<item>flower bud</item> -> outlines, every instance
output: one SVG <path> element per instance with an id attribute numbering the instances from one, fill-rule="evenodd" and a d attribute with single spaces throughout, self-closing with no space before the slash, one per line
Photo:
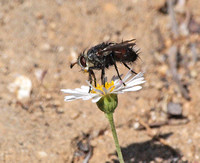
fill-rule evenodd
<path id="1" fill-rule="evenodd" d="M 105 95 L 96 103 L 99 109 L 105 113 L 113 113 L 116 108 L 118 104 L 118 99 L 117 94 L 109 94 Z"/>

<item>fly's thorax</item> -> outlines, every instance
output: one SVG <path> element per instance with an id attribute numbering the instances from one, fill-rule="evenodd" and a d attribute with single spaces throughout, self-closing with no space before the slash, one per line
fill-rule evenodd
<path id="1" fill-rule="evenodd" d="M 105 53 L 104 51 L 103 56 L 107 56 L 111 54 L 111 52 L 109 51 L 106 52 Z"/>
<path id="2" fill-rule="evenodd" d="M 90 50 L 87 54 L 87 63 L 88 67 L 93 67 L 93 69 L 98 69 L 102 68 L 103 63 L 104 65 L 103 61 L 103 57 L 98 55 L 98 54 L 93 51 Z"/>
<path id="3" fill-rule="evenodd" d="M 87 56 L 88 60 L 93 61 L 95 57 L 95 53 L 88 53 Z"/>

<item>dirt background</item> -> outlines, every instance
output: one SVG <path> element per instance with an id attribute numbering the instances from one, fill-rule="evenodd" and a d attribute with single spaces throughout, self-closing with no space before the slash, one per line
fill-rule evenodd
<path id="1" fill-rule="evenodd" d="M 76 88 L 86 84 L 88 76 L 80 71 L 80 67 L 76 66 L 72 69 L 68 68 L 70 64 L 84 49 L 105 41 L 119 42 L 125 40 L 135 38 L 137 42 L 137 46 L 140 50 L 140 59 L 131 66 L 136 72 L 145 71 L 146 82 L 142 91 L 119 95 L 119 105 L 114 115 L 120 144 L 126 162 L 200 162 L 200 79 L 199 44 L 200 0 L 188 0 L 184 7 L 175 6 L 175 13 L 179 26 L 186 21 L 186 12 L 191 14 L 196 26 L 195 31 L 192 27 L 186 29 L 186 34 L 180 30 L 180 37 L 173 42 L 169 14 L 163 14 L 158 11 L 164 4 L 164 0 L 151 1 L 147 0 L 106 1 L 98 0 L 73 1 L 61 0 L 0 0 L 0 162 L 46 162 L 79 162 L 88 161 L 92 163 L 103 162 L 117 162 L 115 147 L 107 120 L 102 112 L 90 101 L 63 102 L 64 96 L 59 90 L 63 88 Z M 177 70 L 181 81 L 189 92 L 190 101 L 183 97 L 177 84 L 172 77 L 167 53 L 172 45 L 176 45 L 180 50 Z M 22 99 L 17 98 L 19 88 L 12 92 L 10 84 L 14 82 L 19 76 L 26 76 L 32 83 L 30 98 Z M 176 118 L 169 118 L 167 111 L 169 102 L 178 106 L 173 109 L 183 109 Z M 159 126 L 150 130 L 142 129 L 141 121 L 148 125 L 156 124 Z M 116 73 L 113 67 L 105 72 L 109 77 Z M 120 72 L 125 74 L 127 70 L 123 65 L 118 64 Z M 100 74 L 96 72 L 99 79 Z M 160 136 L 155 137 L 155 133 Z"/>

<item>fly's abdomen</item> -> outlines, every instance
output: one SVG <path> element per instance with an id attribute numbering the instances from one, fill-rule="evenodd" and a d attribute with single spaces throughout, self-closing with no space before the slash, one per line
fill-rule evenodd
<path id="1" fill-rule="evenodd" d="M 135 62 L 133 61 L 137 60 L 138 56 L 138 53 L 137 52 L 130 48 L 126 49 L 124 49 L 120 51 L 115 51 L 115 55 L 113 56 L 115 56 L 115 60 L 119 62 Z"/>

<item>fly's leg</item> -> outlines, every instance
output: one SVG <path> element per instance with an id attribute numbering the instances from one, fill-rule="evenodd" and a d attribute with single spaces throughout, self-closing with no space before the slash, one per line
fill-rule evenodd
<path id="1" fill-rule="evenodd" d="M 91 71 L 91 74 L 94 80 L 94 82 L 95 88 L 97 86 L 96 83 L 96 78 L 94 73 L 92 69 Z"/>
<path id="2" fill-rule="evenodd" d="M 105 68 L 102 68 L 101 77 L 101 79 L 102 85 L 106 86 L 105 85 Z"/>
<path id="3" fill-rule="evenodd" d="M 122 80 L 117 67 L 116 62 L 113 57 L 112 55 L 112 59 L 114 64 L 115 69 L 117 72 L 117 74 L 120 80 L 122 81 Z M 123 85 L 126 86 L 126 85 L 123 81 Z"/>
<path id="4" fill-rule="evenodd" d="M 122 62 L 127 69 L 128 67 L 129 71 L 130 69 L 132 73 L 137 74 L 137 73 L 132 70 L 131 69 L 126 63 Z"/>
<path id="5" fill-rule="evenodd" d="M 88 71 L 89 73 L 89 81 L 92 86 L 92 72 L 94 71 L 90 70 Z M 91 86 L 89 86 L 89 92 L 88 92 L 89 94 L 91 90 Z"/>
<path id="6" fill-rule="evenodd" d="M 94 84 L 96 88 L 96 78 L 94 73 L 92 69 L 91 69 L 87 72 L 89 72 L 89 81 L 92 86 L 92 80 L 93 82 L 92 78 L 92 76 L 94 80 Z M 91 86 L 89 86 L 89 94 L 91 91 Z"/>
<path id="7" fill-rule="evenodd" d="M 121 76 L 120 77 L 119 73 L 116 63 L 114 63 L 115 68 L 117 72 L 117 74 L 120 80 L 122 81 Z M 126 85 L 123 81 L 123 85 L 126 86 Z"/>

